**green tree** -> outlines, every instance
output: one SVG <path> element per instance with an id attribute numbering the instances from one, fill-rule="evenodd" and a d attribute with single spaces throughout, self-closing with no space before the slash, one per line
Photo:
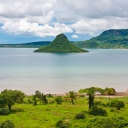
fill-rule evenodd
<path id="1" fill-rule="evenodd" d="M 6 104 L 8 107 L 10 111 L 11 109 L 11 107 L 16 103 L 21 103 L 23 100 L 25 96 L 26 95 L 22 92 L 18 90 L 9 90 L 5 89 L 5 90 L 1 92 L 1 98 L 5 101 L 4 104 Z"/>
<path id="2" fill-rule="evenodd" d="M 36 91 L 35 90 L 35 94 L 33 96 L 33 104 L 36 105 L 37 105 L 37 102 L 40 101 L 41 93 L 42 92 Z"/>
<path id="3" fill-rule="evenodd" d="M 90 97 L 88 99 L 89 109 L 94 105 L 94 101 L 95 93 L 98 92 L 102 93 L 103 91 L 103 89 L 96 87 L 91 87 L 89 88 L 81 89 L 80 88 L 79 93 L 85 93 Z"/>
<path id="4" fill-rule="evenodd" d="M 4 108 L 6 106 L 6 102 L 1 94 L 0 95 L 0 108 Z"/>
<path id="5" fill-rule="evenodd" d="M 110 95 L 115 95 L 116 93 L 115 89 L 113 88 L 105 88 L 104 93 L 105 95 L 106 93 L 109 97 L 109 102 L 110 100 Z"/>
<path id="6" fill-rule="evenodd" d="M 47 104 L 48 102 L 47 98 L 45 97 L 47 96 L 42 93 L 39 100 L 40 100 L 41 104 Z"/>
<path id="7" fill-rule="evenodd" d="M 36 105 L 37 105 L 37 102 L 40 102 L 42 104 L 47 104 L 48 102 L 46 96 L 47 95 L 45 95 L 39 91 L 35 91 L 35 95 L 33 95 L 33 104 Z"/>
<path id="8" fill-rule="evenodd" d="M 68 91 L 70 92 L 66 93 L 66 97 L 69 99 L 72 104 L 74 104 L 74 100 L 75 100 L 77 96 L 76 92 L 72 91 Z"/>
<path id="9" fill-rule="evenodd" d="M 91 87 L 89 88 L 81 89 L 80 88 L 79 93 L 85 93 L 89 96 L 88 99 L 89 109 L 94 105 L 94 101 L 95 93 L 98 92 L 102 93 L 103 91 L 103 89 L 96 87 Z"/>

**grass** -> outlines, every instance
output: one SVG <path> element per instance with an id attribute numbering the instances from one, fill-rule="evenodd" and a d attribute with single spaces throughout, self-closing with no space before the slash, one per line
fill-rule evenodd
<path id="1" fill-rule="evenodd" d="M 68 102 L 63 102 L 63 104 L 61 105 L 56 105 L 55 103 L 53 104 L 43 105 L 37 104 L 39 105 L 34 106 L 31 104 L 15 104 L 15 106 L 13 106 L 13 110 L 11 114 L 6 116 L 0 116 L 0 122 L 2 122 L 6 120 L 10 120 L 14 123 L 15 127 L 16 128 L 55 128 L 55 125 L 58 120 L 63 120 L 67 122 L 69 122 L 71 128 L 79 128 L 80 125 L 83 125 L 87 123 L 90 119 L 94 117 L 93 115 L 89 115 L 88 112 L 88 102 L 87 98 L 83 97 L 79 98 L 77 98 L 74 105 Z M 104 109 L 106 109 L 108 113 L 108 117 L 116 117 L 120 116 L 123 117 L 128 120 L 128 97 L 122 97 L 117 99 L 121 100 L 125 102 L 125 108 L 124 108 L 120 110 L 119 111 L 114 108 L 112 109 L 113 108 L 104 107 Z M 78 113 L 79 113 L 82 112 L 85 114 L 86 118 L 82 120 L 78 120 L 74 119 L 74 116 Z M 102 97 L 104 98 L 100 98 L 96 97 L 95 100 L 96 101 L 101 101 L 105 103 L 109 102 L 108 101 L 108 98 Z"/>

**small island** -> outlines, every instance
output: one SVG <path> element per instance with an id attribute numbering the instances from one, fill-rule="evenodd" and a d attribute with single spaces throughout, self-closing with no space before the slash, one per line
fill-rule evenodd
<path id="1" fill-rule="evenodd" d="M 55 53 L 76 53 L 85 52 L 89 52 L 87 50 L 81 49 L 72 44 L 64 34 L 61 34 L 57 35 L 55 39 L 47 46 L 43 46 L 33 52 L 40 52 Z"/>

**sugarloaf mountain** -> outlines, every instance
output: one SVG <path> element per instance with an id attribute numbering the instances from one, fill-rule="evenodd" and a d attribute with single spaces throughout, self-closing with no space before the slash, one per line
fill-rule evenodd
<path id="1" fill-rule="evenodd" d="M 74 45 L 72 45 L 74 44 L 70 42 L 67 37 L 63 34 L 60 34 L 56 36 L 56 37 L 49 45 L 40 47 L 39 49 L 35 50 L 35 52 L 40 52 L 55 53 L 76 53 L 83 52 L 87 52 L 89 51 L 85 50 L 79 48 Z"/>

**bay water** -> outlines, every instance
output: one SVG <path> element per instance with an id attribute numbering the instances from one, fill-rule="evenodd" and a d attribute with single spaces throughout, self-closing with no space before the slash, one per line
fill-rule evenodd
<path id="1" fill-rule="evenodd" d="M 39 89 L 42 93 L 63 94 L 69 91 L 78 91 L 79 89 L 83 89 L 88 87 L 92 87 L 92 86 L 105 88 L 106 87 L 112 87 L 116 89 L 116 91 L 127 91 L 128 87 L 128 49 L 88 49 L 90 53 L 37 53 L 33 52 L 36 48 L 0 48 L 0 91 L 7 89 L 15 89 L 20 90 L 28 94 L 32 94 Z"/>

